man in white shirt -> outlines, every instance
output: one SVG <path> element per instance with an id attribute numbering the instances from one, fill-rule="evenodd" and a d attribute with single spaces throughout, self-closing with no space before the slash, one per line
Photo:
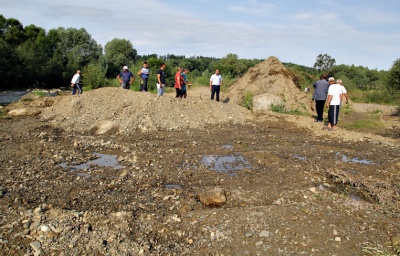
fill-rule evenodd
<path id="1" fill-rule="evenodd" d="M 344 96 L 346 99 L 346 104 L 350 103 L 349 102 L 348 93 L 346 89 L 342 84 L 342 80 L 340 79 L 337 80 L 337 84 L 339 84 L 341 86 L 342 90 L 342 97 Z"/>
<path id="2" fill-rule="evenodd" d="M 82 90 L 80 83 L 80 70 L 77 70 L 76 74 L 73 77 L 71 81 L 72 92 L 72 96 L 73 95 L 77 94 L 75 93 L 82 94 L 83 91 Z"/>
<path id="3" fill-rule="evenodd" d="M 329 83 L 330 85 L 328 91 L 328 96 L 325 107 L 329 107 L 328 116 L 328 122 L 329 120 L 328 127 L 327 125 L 328 130 L 336 130 L 339 115 L 339 111 L 341 102 L 342 94 L 342 89 L 340 85 L 334 83 L 335 79 L 332 77 L 329 78 Z"/>
<path id="4" fill-rule="evenodd" d="M 216 101 L 219 102 L 219 98 L 220 88 L 222 84 L 222 77 L 219 73 L 219 71 L 220 70 L 216 69 L 215 74 L 212 75 L 210 79 L 211 101 L 212 100 L 214 99 L 214 95 L 216 94 Z"/>

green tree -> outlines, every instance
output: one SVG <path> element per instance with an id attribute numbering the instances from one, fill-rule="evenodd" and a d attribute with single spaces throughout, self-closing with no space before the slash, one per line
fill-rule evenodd
<path id="1" fill-rule="evenodd" d="M 328 72 L 335 64 L 336 63 L 335 59 L 330 56 L 326 54 L 322 55 L 323 54 L 319 54 L 316 59 L 316 61 L 313 67 L 317 69 L 318 69 L 318 71 Z"/>
<path id="2" fill-rule="evenodd" d="M 137 51 L 133 47 L 132 43 L 128 40 L 116 38 L 108 42 L 107 42 L 104 48 L 105 58 L 107 64 L 109 68 L 107 75 L 108 77 L 113 76 L 120 71 L 120 70 L 124 65 L 131 66 L 134 62 L 137 55 Z"/>
<path id="3" fill-rule="evenodd" d="M 388 73 L 385 83 L 386 88 L 391 92 L 395 93 L 399 93 L 400 91 L 400 58 L 395 61 L 394 61 L 392 66 Z"/>

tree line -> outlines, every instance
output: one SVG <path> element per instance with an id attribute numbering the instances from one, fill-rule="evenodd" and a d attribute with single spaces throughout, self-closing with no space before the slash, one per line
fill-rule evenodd
<path id="1" fill-rule="evenodd" d="M 143 62 L 147 61 L 154 75 L 162 62 L 167 64 L 166 74 L 169 86 L 173 84 L 173 79 L 176 66 L 188 68 L 190 81 L 207 86 L 210 75 L 218 68 L 226 80 L 233 82 L 245 73 L 251 67 L 263 61 L 262 59 L 241 59 L 235 54 L 231 53 L 222 58 L 195 56 L 188 57 L 174 54 L 161 55 L 153 54 L 140 56 L 129 40 L 116 38 L 106 43 L 104 47 L 97 43 L 85 29 L 67 28 L 59 27 L 48 31 L 32 24 L 24 27 L 20 21 L 14 18 L 6 18 L 0 14 L 0 81 L 1 79 L 0 89 L 35 88 L 54 88 L 68 86 L 72 76 L 78 69 L 82 70 L 82 79 L 85 87 L 91 89 L 106 86 L 117 86 L 115 77 L 121 70 L 122 66 L 127 65 L 135 75 L 140 68 Z M 314 67 L 307 67 L 291 63 L 282 63 L 295 74 L 299 87 L 304 88 L 311 85 L 323 73 L 342 79 L 345 85 L 350 88 L 381 88 L 395 94 L 400 91 L 400 58 L 393 62 L 392 68 L 388 71 L 372 70 L 362 66 L 336 65 L 335 59 L 326 54 L 320 54 L 316 59 Z M 150 86 L 153 81 L 149 81 Z"/>

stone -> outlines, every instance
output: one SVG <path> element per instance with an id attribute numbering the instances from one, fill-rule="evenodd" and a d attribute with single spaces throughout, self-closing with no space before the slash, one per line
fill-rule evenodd
<path id="1" fill-rule="evenodd" d="M 260 237 L 269 237 L 271 233 L 270 231 L 263 231 L 260 233 Z"/>
<path id="2" fill-rule="evenodd" d="M 44 232 L 50 232 L 51 231 L 50 227 L 46 225 L 42 225 L 41 227 L 41 231 Z"/>
<path id="3" fill-rule="evenodd" d="M 105 134 L 112 133 L 119 130 L 119 127 L 117 122 L 106 120 L 105 120 L 97 123 L 93 129 L 95 132 L 95 134 L 100 135 Z"/>
<path id="4" fill-rule="evenodd" d="M 183 205 L 179 210 L 180 214 L 183 215 L 188 213 L 194 209 L 190 206 L 188 205 Z"/>
<path id="5" fill-rule="evenodd" d="M 391 241 L 393 246 L 399 246 L 400 244 L 400 236 L 398 235 L 391 237 Z"/>
<path id="6" fill-rule="evenodd" d="M 220 206 L 226 203 L 227 202 L 226 193 L 224 189 L 220 188 L 215 188 L 199 193 L 198 197 L 201 203 L 206 206 L 213 206 L 215 207 Z"/>
<path id="7" fill-rule="evenodd" d="M 33 241 L 35 242 L 31 242 L 30 245 L 33 250 L 37 253 L 41 253 L 41 243 L 38 241 Z"/>

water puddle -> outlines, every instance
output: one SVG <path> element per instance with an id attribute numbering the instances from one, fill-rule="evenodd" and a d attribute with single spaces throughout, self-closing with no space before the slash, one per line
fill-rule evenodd
<path id="1" fill-rule="evenodd" d="M 88 161 L 88 162 L 79 165 L 69 166 L 65 163 L 61 163 L 59 166 L 63 168 L 69 168 L 75 170 L 75 171 L 80 170 L 89 169 L 93 166 L 107 167 L 111 167 L 117 169 L 124 168 L 124 166 L 119 165 L 118 159 L 118 155 L 113 155 L 98 153 L 94 153 L 94 155 L 98 157 L 97 159 Z M 81 174 L 81 176 L 86 176 L 83 174 Z M 76 174 L 80 175 L 79 173 Z"/>
<path id="2" fill-rule="evenodd" d="M 11 103 L 16 102 L 22 98 L 22 96 L 23 96 L 29 93 L 29 91 L 1 91 L 0 94 L 0 105 L 7 105 Z"/>
<path id="3" fill-rule="evenodd" d="M 238 155 L 239 156 L 232 155 L 228 156 L 206 155 L 202 157 L 201 161 L 204 166 L 212 170 L 225 173 L 232 174 L 234 175 L 236 171 L 251 168 L 246 159 L 242 156 Z"/>
<path id="4" fill-rule="evenodd" d="M 364 164 L 368 165 L 375 164 L 373 162 L 365 159 L 352 158 L 348 158 L 346 155 L 342 154 L 340 154 L 339 152 L 335 155 L 340 156 L 341 156 L 341 161 L 347 163 L 353 163 Z"/>

